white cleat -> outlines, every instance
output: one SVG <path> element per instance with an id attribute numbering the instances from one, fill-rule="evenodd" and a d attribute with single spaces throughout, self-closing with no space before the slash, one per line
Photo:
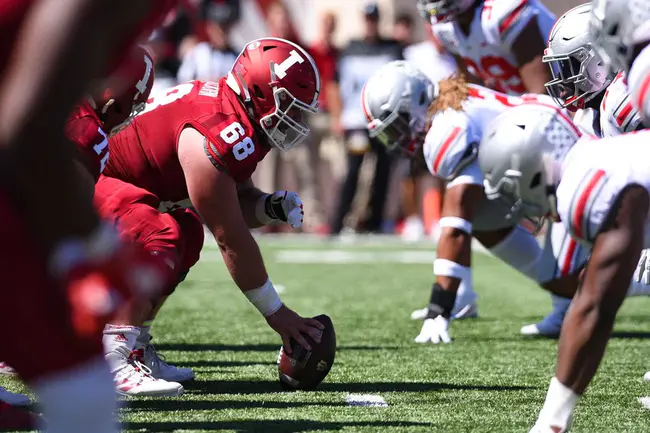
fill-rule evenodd
<path id="1" fill-rule="evenodd" d="M 15 393 L 9 391 L 2 387 L 0 387 L 0 400 L 10 405 L 15 406 L 26 406 L 32 403 L 31 399 L 27 395 Z"/>
<path id="2" fill-rule="evenodd" d="M 145 348 L 134 351 L 134 354 L 137 360 L 145 365 L 151 371 L 151 375 L 155 378 L 175 382 L 182 382 L 190 380 L 194 378 L 194 373 L 192 369 L 174 366 L 167 363 L 164 355 L 158 353 L 153 344 L 150 343 L 145 346 Z"/>
<path id="3" fill-rule="evenodd" d="M 421 309 L 415 310 L 411 313 L 411 320 L 423 320 L 427 317 L 428 311 L 428 307 L 426 307 Z"/>
<path id="4" fill-rule="evenodd" d="M 416 216 L 406 218 L 401 236 L 402 240 L 408 243 L 414 243 L 419 241 L 425 236 L 424 226 L 421 219 Z"/>
<path id="5" fill-rule="evenodd" d="M 16 371 L 9 365 L 5 362 L 0 362 L 0 374 L 9 375 L 16 375 Z"/>
<path id="6" fill-rule="evenodd" d="M 645 379 L 643 380 L 650 382 L 650 371 L 648 372 L 646 372 L 643 378 Z"/>
<path id="7" fill-rule="evenodd" d="M 151 374 L 151 370 L 136 359 L 126 347 L 119 347 L 106 355 L 108 361 L 114 375 L 114 381 L 117 393 L 126 396 L 134 396 L 139 397 L 144 396 L 173 397 L 182 395 L 184 391 L 183 386 L 179 383 L 154 378 Z"/>

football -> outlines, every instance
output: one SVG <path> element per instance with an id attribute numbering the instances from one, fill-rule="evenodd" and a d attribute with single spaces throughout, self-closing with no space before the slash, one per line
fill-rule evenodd
<path id="1" fill-rule="evenodd" d="M 312 349 L 308 352 L 294 340 L 291 340 L 292 355 L 287 355 L 281 347 L 278 358 L 278 367 L 280 383 L 284 390 L 313 390 L 322 382 L 329 372 L 335 359 L 336 347 L 336 337 L 334 328 L 331 319 L 325 314 L 313 317 L 324 325 L 320 344 L 315 343 L 309 336 L 305 335 L 305 339 L 310 343 Z"/>

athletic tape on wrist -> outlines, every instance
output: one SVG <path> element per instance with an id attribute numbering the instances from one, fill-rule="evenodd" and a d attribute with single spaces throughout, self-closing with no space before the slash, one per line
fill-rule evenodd
<path id="1" fill-rule="evenodd" d="M 259 288 L 245 291 L 244 293 L 247 298 L 258 310 L 263 316 L 267 317 L 275 313 L 281 308 L 283 304 L 269 278 L 266 283 Z"/>
<path id="2" fill-rule="evenodd" d="M 463 231 L 468 234 L 472 234 L 472 223 L 462 218 L 453 216 L 447 216 L 449 217 L 444 217 L 439 220 L 439 225 L 441 228 L 446 227 L 455 228 Z"/>
<path id="3" fill-rule="evenodd" d="M 461 280 L 467 278 L 471 272 L 470 268 L 459 264 L 450 260 L 438 258 L 434 260 L 433 271 L 436 276 L 444 276 L 449 277 L 456 278 Z"/>
<path id="4" fill-rule="evenodd" d="M 445 318 L 449 319 L 455 303 L 456 297 L 456 293 L 448 290 L 443 290 L 441 286 L 437 283 L 434 283 L 428 308 L 427 318 L 434 318 L 438 316 L 442 316 Z"/>
<path id="5" fill-rule="evenodd" d="M 266 201 L 272 194 L 265 194 L 259 198 L 256 204 L 255 213 L 256 219 L 262 224 L 266 225 L 276 221 L 266 213 Z"/>

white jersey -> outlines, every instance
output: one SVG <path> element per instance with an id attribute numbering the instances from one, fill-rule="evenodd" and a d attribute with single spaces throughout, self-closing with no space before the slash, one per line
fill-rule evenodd
<path id="1" fill-rule="evenodd" d="M 623 72 L 620 72 L 614 79 L 607 88 L 600 105 L 600 137 L 607 137 L 617 136 L 623 133 L 635 131 L 639 126 L 641 122 L 640 114 L 633 104 L 627 86 L 626 78 Z"/>
<path id="2" fill-rule="evenodd" d="M 463 167 L 464 160 L 470 156 L 480 141 L 487 124 L 508 108 L 519 105 L 525 102 L 537 102 L 549 105 L 554 105 L 553 99 L 545 95 L 527 94 L 520 96 L 511 96 L 491 90 L 481 86 L 468 84 L 469 96 L 462 104 L 462 111 L 448 109 L 433 116 L 430 128 L 426 135 L 423 147 L 424 158 L 429 171 L 435 176 L 450 180 L 454 183 L 464 183 L 483 184 L 483 178 L 480 171 L 476 172 L 474 168 L 478 168 L 478 163 L 467 167 Z"/>
<path id="3" fill-rule="evenodd" d="M 522 94 L 527 91 L 519 74 L 519 67 L 511 47 L 531 19 L 536 19 L 543 36 L 546 40 L 557 17 L 537 0 L 484 0 L 477 7 L 470 28 L 469 34 L 465 35 L 455 21 L 450 21 L 437 23 L 432 19 L 433 34 L 448 51 L 462 58 L 470 73 L 482 79 L 485 85 L 495 90 L 510 94 Z"/>
<path id="4" fill-rule="evenodd" d="M 647 166 L 650 159 L 650 131 L 641 131 L 598 140 L 588 137 L 583 137 L 572 147 L 563 163 L 561 180 L 556 192 L 559 217 L 574 239 L 588 246 L 592 245 L 616 198 L 627 185 L 638 184 L 650 191 L 650 171 Z M 646 221 L 644 233 L 644 248 L 650 248 L 650 216 Z"/>
<path id="5" fill-rule="evenodd" d="M 633 62 L 630 72 L 628 85 L 632 101 L 634 105 L 639 111 L 642 119 L 648 125 L 650 121 L 650 45 L 642 50 Z"/>
<path id="6" fill-rule="evenodd" d="M 422 72 L 433 82 L 437 82 L 450 76 L 457 72 L 457 66 L 453 58 L 449 53 L 439 50 L 435 43 L 431 41 L 426 41 L 411 45 L 404 49 L 404 59 L 416 67 Z"/>

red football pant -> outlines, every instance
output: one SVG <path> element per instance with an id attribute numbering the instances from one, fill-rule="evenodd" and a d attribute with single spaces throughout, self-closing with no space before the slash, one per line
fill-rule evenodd
<path id="1" fill-rule="evenodd" d="M 180 208 L 169 212 L 158 211 L 161 201 L 157 196 L 146 190 L 114 178 L 101 176 L 95 188 L 95 204 L 101 217 L 106 220 L 115 223 L 122 238 L 126 241 L 135 242 L 146 250 L 159 255 L 168 265 L 173 275 L 173 281 L 178 281 L 199 259 L 204 242 L 204 232 L 202 222 L 194 211 Z M 165 294 L 169 295 L 175 287 L 175 283 Z"/>

